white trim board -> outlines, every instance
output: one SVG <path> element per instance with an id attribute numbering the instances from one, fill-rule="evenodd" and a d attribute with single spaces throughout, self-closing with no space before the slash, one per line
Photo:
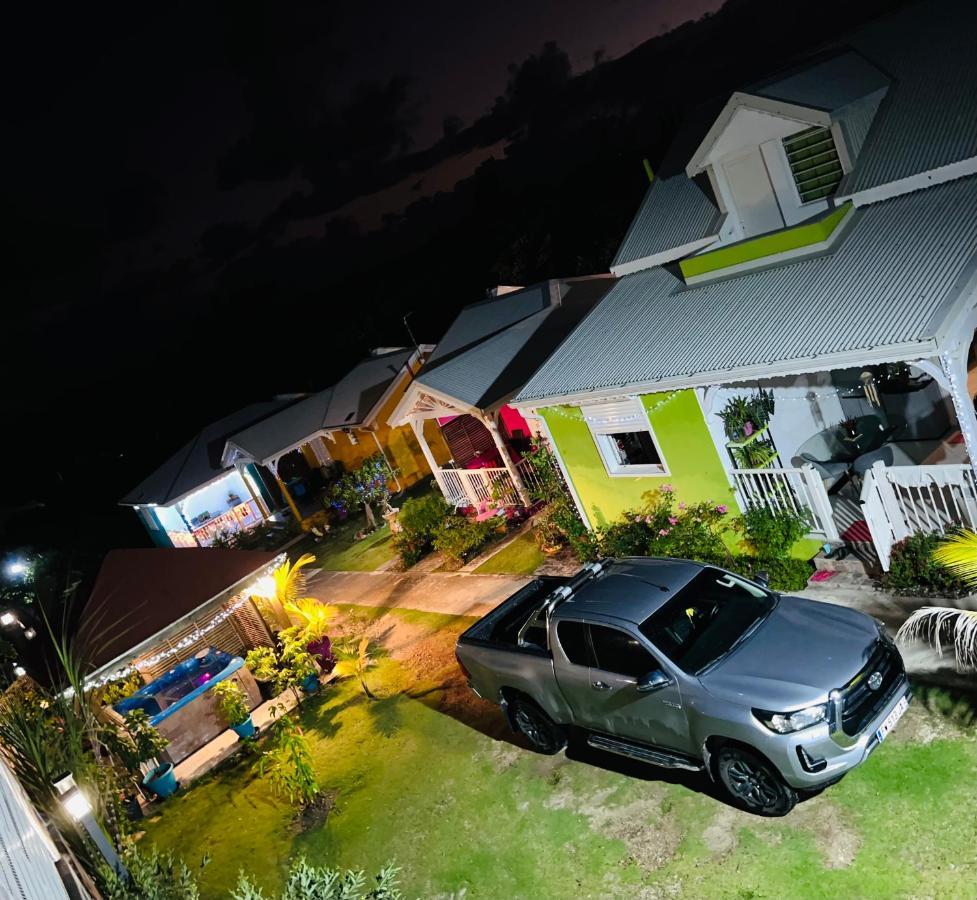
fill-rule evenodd
<path id="1" fill-rule="evenodd" d="M 644 394 L 739 382 L 779 376 L 803 374 L 884 362 L 910 362 L 916 359 L 935 356 L 938 349 L 935 339 L 830 354 L 814 358 L 805 358 L 757 365 L 730 370 L 715 370 L 696 374 L 576 392 L 565 394 L 511 401 L 510 405 L 525 415 L 523 410 L 627 398 L 636 394 Z"/>
<path id="2" fill-rule="evenodd" d="M 614 276 L 619 277 L 643 270 L 659 266 L 685 257 L 699 250 L 709 247 L 718 241 L 719 237 L 718 233 L 691 242 L 686 244 L 628 262 L 611 266 L 610 271 Z"/>
<path id="3" fill-rule="evenodd" d="M 856 207 L 868 205 L 886 200 L 929 187 L 977 174 L 977 155 L 943 166 L 857 192 L 836 196 L 835 201 L 839 204 L 850 200 Z"/>

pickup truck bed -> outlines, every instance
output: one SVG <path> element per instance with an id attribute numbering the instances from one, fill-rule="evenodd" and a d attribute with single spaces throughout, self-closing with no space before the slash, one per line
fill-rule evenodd
<path id="1" fill-rule="evenodd" d="M 541 576 L 530 582 L 473 625 L 460 636 L 459 643 L 466 643 L 488 646 L 498 649 L 517 649 L 518 632 L 529 616 L 537 610 L 545 598 L 556 588 L 568 582 L 568 578 Z"/>

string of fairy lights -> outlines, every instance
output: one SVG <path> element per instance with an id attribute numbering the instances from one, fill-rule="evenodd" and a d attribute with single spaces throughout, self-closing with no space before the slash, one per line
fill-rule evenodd
<path id="1" fill-rule="evenodd" d="M 134 672 L 153 668 L 165 660 L 174 657 L 200 641 L 208 634 L 225 622 L 250 600 L 256 593 L 255 587 L 264 579 L 272 576 L 281 561 L 280 556 L 256 577 L 253 582 L 204 624 L 197 626 L 194 630 L 177 641 L 149 657 L 141 658 L 132 663 L 106 673 L 93 680 L 84 682 L 86 689 L 97 689 L 117 679 L 126 677 Z"/>

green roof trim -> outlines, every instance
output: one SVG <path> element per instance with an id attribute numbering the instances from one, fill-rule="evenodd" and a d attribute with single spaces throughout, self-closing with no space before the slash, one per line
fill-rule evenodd
<path id="1" fill-rule="evenodd" d="M 767 257 L 800 249 L 827 241 L 838 226 L 851 210 L 853 205 L 849 202 L 814 220 L 742 241 L 681 260 L 679 266 L 684 277 L 689 278 L 703 275 Z"/>

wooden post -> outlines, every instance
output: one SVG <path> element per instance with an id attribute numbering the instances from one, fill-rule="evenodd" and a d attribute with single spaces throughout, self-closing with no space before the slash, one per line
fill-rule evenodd
<path id="1" fill-rule="evenodd" d="M 300 524 L 302 521 L 302 516 L 295 502 L 285 484 L 279 476 L 278 471 L 278 459 L 268 462 L 268 467 L 272 473 L 285 499 L 295 518 L 296 522 Z"/>
<path id="2" fill-rule="evenodd" d="M 532 506 L 532 502 L 521 476 L 512 460 L 496 423 L 492 417 L 483 413 L 479 416 L 487 428 L 501 457 L 503 465 L 507 471 L 513 483 L 521 504 L 526 507 Z"/>

